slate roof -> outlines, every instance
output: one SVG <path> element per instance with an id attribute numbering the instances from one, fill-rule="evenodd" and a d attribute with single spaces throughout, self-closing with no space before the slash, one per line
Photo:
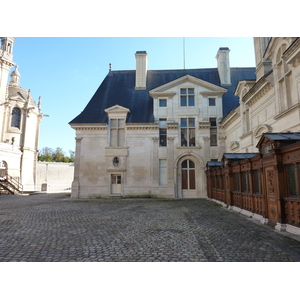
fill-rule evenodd
<path id="1" fill-rule="evenodd" d="M 231 160 L 241 160 L 251 158 L 255 156 L 260 153 L 224 153 L 223 155 L 223 159 L 225 157 L 226 159 Z"/>
<path id="2" fill-rule="evenodd" d="M 219 161 L 208 161 L 207 164 L 208 167 L 218 167 L 223 166 L 223 162 Z"/>
<path id="3" fill-rule="evenodd" d="M 296 133 L 289 132 L 291 133 L 263 133 L 263 137 L 264 136 L 273 140 L 287 141 L 288 140 L 295 141 L 300 140 L 300 133 L 294 132 Z"/>
<path id="4" fill-rule="evenodd" d="M 126 122 L 131 123 L 151 123 L 154 121 L 153 114 L 153 99 L 149 95 L 149 91 L 160 86 L 182 77 L 186 75 L 190 75 L 221 87 L 217 68 L 209 68 L 205 69 L 192 69 L 170 70 L 147 70 L 147 90 L 135 90 L 135 70 L 123 71 L 110 71 L 93 96 L 81 114 L 80 114 L 69 123 L 108 123 L 107 115 L 103 110 L 117 104 L 129 108 L 131 112 L 128 114 Z M 231 76 L 232 86 L 222 86 L 229 91 L 223 95 L 223 114 L 224 116 L 232 109 L 238 105 L 238 98 L 234 94 L 235 88 L 239 80 L 255 80 L 255 68 L 231 68 Z"/>

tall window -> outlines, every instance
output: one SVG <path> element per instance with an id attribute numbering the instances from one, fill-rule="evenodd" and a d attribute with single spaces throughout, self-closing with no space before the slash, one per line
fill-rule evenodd
<path id="1" fill-rule="evenodd" d="M 277 67 L 277 77 L 279 89 L 279 98 L 281 107 L 281 111 L 283 111 L 289 108 L 292 104 L 292 94 L 291 92 L 293 88 L 292 85 L 292 73 L 290 68 L 282 58 L 282 53 L 286 50 L 287 46 L 284 43 L 278 51 L 276 59 Z"/>
<path id="2" fill-rule="evenodd" d="M 16 127 L 20 129 L 21 114 L 21 110 L 17 107 L 14 107 L 12 111 L 11 125 L 12 127 Z"/>
<path id="3" fill-rule="evenodd" d="M 195 104 L 195 99 L 194 88 L 184 88 L 180 89 L 180 105 L 183 106 L 194 106 Z"/>
<path id="4" fill-rule="evenodd" d="M 186 161 L 183 161 L 181 166 L 182 170 L 182 189 L 187 189 L 191 190 L 192 189 L 196 189 L 195 170 L 195 165 L 193 161 L 189 160 L 184 160 Z"/>
<path id="5" fill-rule="evenodd" d="M 210 146 L 217 146 L 217 125 L 216 118 L 210 118 Z"/>
<path id="6" fill-rule="evenodd" d="M 299 179 L 297 175 L 297 169 L 296 165 L 287 165 L 287 169 L 288 187 L 288 192 L 289 196 L 295 196 L 299 195 L 298 187 L 299 183 Z M 298 181 L 298 185 L 297 183 Z"/>
<path id="7" fill-rule="evenodd" d="M 120 147 L 124 146 L 125 142 L 125 120 L 123 119 L 110 119 L 110 146 L 113 147 Z"/>
<path id="8" fill-rule="evenodd" d="M 253 188 L 253 192 L 256 194 L 261 194 L 261 182 L 260 178 L 261 174 L 259 170 L 254 170 L 253 173 L 253 184 L 254 184 Z"/>
<path id="9" fill-rule="evenodd" d="M 249 173 L 247 172 L 243 172 L 241 173 L 242 177 L 241 176 L 242 180 L 242 192 L 248 192 L 246 193 L 250 192 L 250 186 Z"/>
<path id="10" fill-rule="evenodd" d="M 186 147 L 191 147 L 195 146 L 195 119 L 193 118 L 181 118 L 181 146 Z"/>
<path id="11" fill-rule="evenodd" d="M 159 146 L 167 146 L 167 119 L 159 119 Z"/>
<path id="12" fill-rule="evenodd" d="M 162 159 L 160 160 L 159 161 L 159 185 L 166 185 L 167 183 L 167 160 L 163 159 Z"/>

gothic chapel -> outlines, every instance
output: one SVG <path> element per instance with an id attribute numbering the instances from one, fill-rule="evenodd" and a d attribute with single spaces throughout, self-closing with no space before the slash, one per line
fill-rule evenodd
<path id="1" fill-rule="evenodd" d="M 42 116 L 40 98 L 37 106 L 29 91 L 31 90 L 26 90 L 20 86 L 20 80 L 21 76 L 16 65 L 13 61 L 13 48 L 15 40 L 13 37 L 1 37 L 0 62 L 0 192 L 13 193 L 19 193 L 25 191 L 32 191 L 36 190 L 36 169 L 38 149 L 38 143 L 39 129 Z M 14 65 L 15 67 L 10 76 L 10 81 L 7 85 L 10 70 Z"/>

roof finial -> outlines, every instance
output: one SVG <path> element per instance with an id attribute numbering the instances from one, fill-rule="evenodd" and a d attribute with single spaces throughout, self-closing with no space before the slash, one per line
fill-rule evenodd
<path id="1" fill-rule="evenodd" d="M 112 64 L 110 62 L 109 64 L 109 69 L 110 73 L 112 69 Z"/>
<path id="2" fill-rule="evenodd" d="M 38 109 L 41 110 L 41 98 L 43 97 L 39 96 L 38 101 Z"/>

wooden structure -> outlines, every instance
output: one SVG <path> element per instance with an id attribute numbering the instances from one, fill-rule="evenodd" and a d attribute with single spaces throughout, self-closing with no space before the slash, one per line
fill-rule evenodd
<path id="1" fill-rule="evenodd" d="M 208 197 L 211 199 L 221 203 L 229 208 L 240 212 L 251 217 L 258 219 L 263 223 L 268 223 L 274 226 L 278 230 L 286 231 L 300 235 L 300 133 L 265 133 L 261 138 L 257 146 L 259 153 L 224 153 L 222 162 L 208 162 L 206 166 L 207 186 Z"/>

